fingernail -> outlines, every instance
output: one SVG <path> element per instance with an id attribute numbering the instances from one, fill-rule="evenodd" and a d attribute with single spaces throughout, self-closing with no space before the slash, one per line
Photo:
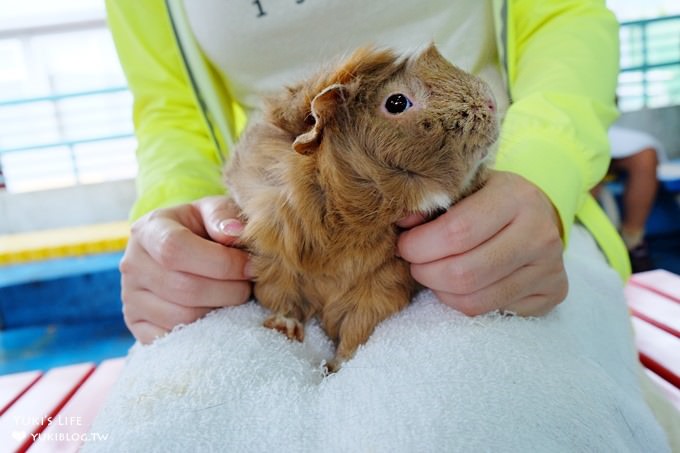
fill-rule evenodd
<path id="1" fill-rule="evenodd" d="M 251 260 L 249 259 L 246 263 L 243 270 L 244 275 L 247 279 L 251 279 L 255 277 L 254 272 L 253 266 Z"/>
<path id="2" fill-rule="evenodd" d="M 228 219 L 220 222 L 219 227 L 220 231 L 229 236 L 239 236 L 243 231 L 244 227 L 242 223 L 235 219 Z"/>

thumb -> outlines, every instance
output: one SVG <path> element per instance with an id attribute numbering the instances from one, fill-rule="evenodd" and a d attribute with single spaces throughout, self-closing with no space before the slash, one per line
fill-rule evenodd
<path id="1" fill-rule="evenodd" d="M 408 229 L 421 224 L 425 222 L 426 220 L 425 216 L 420 213 L 413 213 L 397 221 L 396 225 L 401 228 Z"/>
<path id="2" fill-rule="evenodd" d="M 244 229 L 244 225 L 240 220 L 233 218 L 225 219 L 218 222 L 218 228 L 219 232 L 215 234 L 209 233 L 212 239 L 220 242 L 225 245 L 231 246 L 235 245 Z"/>
<path id="3" fill-rule="evenodd" d="M 201 215 L 206 232 L 211 239 L 228 246 L 234 245 L 243 231 L 245 225 L 239 218 L 240 210 L 233 199 L 227 196 L 214 196 L 198 200 L 194 204 L 199 211 Z"/>

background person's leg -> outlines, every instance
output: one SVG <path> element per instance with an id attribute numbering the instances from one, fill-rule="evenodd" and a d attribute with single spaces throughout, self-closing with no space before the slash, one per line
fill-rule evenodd
<path id="1" fill-rule="evenodd" d="M 629 251 L 634 271 L 638 272 L 654 268 L 644 241 L 646 223 L 656 198 L 658 183 L 656 172 L 658 164 L 657 151 L 652 147 L 643 149 L 639 152 L 626 157 L 612 160 L 612 168 L 618 172 L 623 172 L 627 174 L 627 179 L 625 183 L 623 197 L 623 213 L 621 225 L 621 235 Z"/>

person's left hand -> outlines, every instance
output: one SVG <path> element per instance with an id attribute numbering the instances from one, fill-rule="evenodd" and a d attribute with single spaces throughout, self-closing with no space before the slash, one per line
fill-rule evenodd
<path id="1" fill-rule="evenodd" d="M 411 264 L 411 274 L 418 282 L 434 291 L 440 301 L 470 316 L 478 315 L 495 310 L 526 316 L 544 315 L 567 297 L 568 285 L 562 254 L 561 224 L 557 213 L 546 195 L 536 186 L 519 175 L 493 170 L 489 179 L 483 188 L 453 206 L 435 220 L 425 223 L 422 216 L 415 214 L 400 220 L 397 225 L 409 229 L 401 234 L 398 241 L 398 254 Z"/>

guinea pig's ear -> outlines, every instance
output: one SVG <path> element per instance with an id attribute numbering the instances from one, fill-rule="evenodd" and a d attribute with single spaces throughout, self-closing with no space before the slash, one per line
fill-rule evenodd
<path id="1" fill-rule="evenodd" d="M 427 67 L 439 69 L 448 69 L 450 66 L 450 64 L 441 54 L 434 43 L 435 42 L 431 42 L 428 46 L 418 57 L 418 62 L 427 66 Z"/>
<path id="2" fill-rule="evenodd" d="M 312 129 L 298 136 L 293 143 L 293 147 L 295 151 L 301 154 L 306 155 L 312 154 L 317 151 L 323 137 L 324 128 L 334 115 L 338 106 L 343 103 L 346 97 L 346 87 L 341 84 L 334 84 L 327 87 L 313 98 L 311 105 L 311 113 L 308 117 L 308 122 L 313 125 Z"/>

